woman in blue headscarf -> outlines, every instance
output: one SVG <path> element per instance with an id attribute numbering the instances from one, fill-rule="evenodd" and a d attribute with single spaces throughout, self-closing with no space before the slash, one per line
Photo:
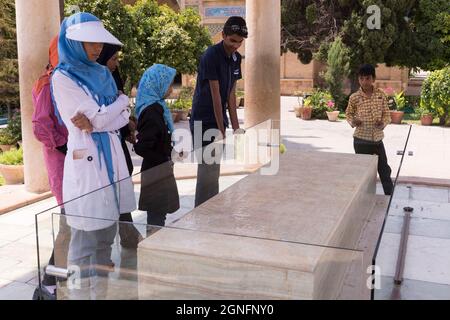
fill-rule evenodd
<path id="1" fill-rule="evenodd" d="M 147 211 L 147 224 L 151 226 L 165 226 L 166 213 L 172 213 L 179 209 L 179 197 L 176 183 L 173 172 L 173 164 L 171 160 L 172 146 L 171 137 L 174 127 L 171 113 L 164 100 L 171 94 L 173 81 L 177 70 L 164 65 L 156 64 L 146 70 L 139 83 L 136 101 L 136 114 L 138 118 L 137 134 L 137 142 L 134 148 L 136 153 L 143 157 L 141 180 L 141 190 L 139 202 L 139 210 Z"/>
<path id="2" fill-rule="evenodd" d="M 118 92 L 117 87 L 109 70 L 96 62 L 105 43 L 121 45 L 120 41 L 107 31 L 99 19 L 88 13 L 77 13 L 64 20 L 62 24 L 58 41 L 59 62 L 52 76 L 51 87 L 57 113 L 68 129 L 67 155 L 65 161 L 63 181 L 63 199 L 67 216 L 67 222 L 72 229 L 72 235 L 68 259 L 70 263 L 83 267 L 94 264 L 111 266 L 111 248 L 116 232 L 116 223 L 120 213 L 132 212 L 135 208 L 134 191 L 117 131 L 128 123 L 130 114 L 128 97 Z M 84 126 L 85 130 L 80 129 L 85 118 L 89 118 L 90 126 Z"/>

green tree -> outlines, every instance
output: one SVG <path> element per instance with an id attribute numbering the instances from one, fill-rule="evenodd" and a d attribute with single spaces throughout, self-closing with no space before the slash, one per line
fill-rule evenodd
<path id="1" fill-rule="evenodd" d="M 66 16 L 72 13 L 67 11 L 76 4 L 81 11 L 93 13 L 104 22 L 105 27 L 115 35 L 124 45 L 122 52 L 121 70 L 125 77 L 128 89 L 137 84 L 145 69 L 155 63 L 163 63 L 176 68 L 178 72 L 185 74 L 191 74 L 195 72 L 202 52 L 211 44 L 210 37 L 206 28 L 202 26 L 200 16 L 194 11 L 190 9 L 177 13 L 165 5 L 159 6 L 156 0 L 139 0 L 133 5 L 125 5 L 119 0 L 65 0 Z"/>
<path id="2" fill-rule="evenodd" d="M 121 52 L 121 63 L 120 67 L 123 78 L 126 84 L 127 92 L 137 81 L 141 71 L 142 54 L 138 45 L 136 33 L 136 22 L 130 11 L 130 6 L 124 4 L 119 0 L 65 0 L 65 15 L 68 16 L 74 13 L 70 11 L 76 6 L 83 12 L 88 12 L 93 14 L 102 20 L 106 29 L 116 36 L 124 45 Z"/>
<path id="3" fill-rule="evenodd" d="M 314 52 L 316 58 L 326 61 L 332 41 L 340 34 L 344 43 L 349 49 L 349 55 L 350 77 L 352 81 L 352 89 L 356 89 L 357 81 L 356 74 L 360 63 L 385 63 L 389 66 L 393 65 L 411 68 L 419 68 L 430 70 L 443 67 L 449 60 L 448 44 L 443 41 L 448 34 L 441 21 L 437 21 L 438 15 L 450 13 L 450 2 L 446 0 L 334 0 L 327 1 L 313 0 L 282 0 L 282 50 L 288 50 L 298 53 L 301 62 L 310 62 L 304 57 L 312 57 Z M 372 14 L 367 13 L 368 6 L 377 5 L 380 10 L 381 29 L 368 28 L 367 21 Z"/>
<path id="4" fill-rule="evenodd" d="M 408 12 L 408 17 L 403 16 L 398 16 L 399 26 L 395 40 L 386 53 L 385 58 L 386 65 L 396 65 L 411 68 L 420 68 L 426 70 L 437 70 L 443 68 L 449 63 L 450 57 L 450 47 L 442 41 L 445 36 L 445 22 L 450 14 L 450 2 L 447 0 L 417 0 Z"/>
<path id="5" fill-rule="evenodd" d="M 132 8 L 132 14 L 139 23 L 137 34 L 139 46 L 141 46 L 145 63 L 141 66 L 143 70 L 153 63 L 161 63 L 169 65 L 175 68 L 179 72 L 185 74 L 192 74 L 196 72 L 200 57 L 203 52 L 211 43 L 210 36 L 206 28 L 202 26 L 200 16 L 194 10 L 190 9 L 177 13 L 167 6 L 159 6 L 155 0 L 139 0 Z"/>
<path id="6" fill-rule="evenodd" d="M 327 64 L 327 69 L 324 75 L 324 79 L 331 94 L 335 102 L 338 109 L 343 110 L 346 108 L 345 97 L 343 94 L 343 82 L 350 72 L 349 61 L 349 52 L 348 48 L 344 45 L 341 38 L 337 37 L 332 44 L 328 51 Z"/>
<path id="7" fill-rule="evenodd" d="M 0 0 L 0 115 L 10 108 L 18 108 L 20 104 L 18 67 L 17 54 L 16 28 L 15 25 L 15 6 L 14 1 L 4 0 Z"/>

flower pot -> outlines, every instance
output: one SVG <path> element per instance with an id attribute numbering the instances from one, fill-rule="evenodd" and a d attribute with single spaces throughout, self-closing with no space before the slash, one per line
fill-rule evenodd
<path id="1" fill-rule="evenodd" d="M 310 120 L 312 115 L 312 107 L 303 107 L 301 110 L 301 118 L 304 120 Z"/>
<path id="2" fill-rule="evenodd" d="M 401 124 L 404 114 L 404 112 L 402 111 L 390 111 L 391 121 L 392 124 Z"/>
<path id="3" fill-rule="evenodd" d="M 336 111 L 332 111 L 330 112 L 326 111 L 327 116 L 329 121 L 335 122 L 336 120 L 337 122 L 338 117 L 340 112 L 337 109 Z"/>
<path id="4" fill-rule="evenodd" d="M 294 110 L 296 117 L 301 118 L 301 114 L 303 107 L 301 106 L 296 106 L 295 105 Z"/>
<path id="5" fill-rule="evenodd" d="M 432 123 L 434 118 L 432 114 L 426 114 L 421 116 L 421 125 L 426 126 L 430 126 Z"/>
<path id="6" fill-rule="evenodd" d="M 179 117 L 179 119 L 183 121 L 187 121 L 188 119 L 188 112 L 186 111 L 178 111 Z"/>
<path id="7" fill-rule="evenodd" d="M 4 177 L 6 186 L 7 185 L 16 184 L 23 184 L 24 182 L 24 166 L 22 165 L 8 165 L 0 164 L 0 174 Z"/>
<path id="8" fill-rule="evenodd" d="M 174 123 L 175 123 L 179 122 L 180 118 L 180 116 L 178 112 L 172 112 L 172 118 Z"/>
<path id="9" fill-rule="evenodd" d="M 0 150 L 3 152 L 9 151 L 13 146 L 14 145 L 1 145 L 0 143 Z"/>

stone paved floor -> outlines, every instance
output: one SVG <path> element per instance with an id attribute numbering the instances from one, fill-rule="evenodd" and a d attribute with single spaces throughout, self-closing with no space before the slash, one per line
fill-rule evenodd
<path id="1" fill-rule="evenodd" d="M 392 292 L 392 277 L 395 270 L 396 258 L 401 230 L 403 207 L 409 205 L 415 209 L 412 216 L 405 270 L 405 280 L 400 292 L 401 299 L 450 299 L 450 197 L 449 188 L 412 185 L 411 199 L 406 184 L 397 187 L 381 242 L 377 263 L 381 269 L 381 289 L 376 291 L 376 299 L 390 299 Z M 50 198 L 0 216 L 0 299 L 30 299 L 37 283 L 35 214 L 54 206 L 55 202 L 54 198 Z M 343 121 L 332 123 L 325 121 L 304 121 L 296 118 L 291 110 L 296 100 L 292 98 L 282 98 L 282 135 L 289 152 L 290 148 L 328 152 L 340 152 L 353 153 L 351 135 L 353 130 Z M 406 157 L 399 175 L 446 180 L 450 179 L 449 160 L 450 155 L 448 149 L 443 147 L 450 142 L 449 128 L 442 128 L 413 126 L 410 143 L 406 151 L 413 151 L 415 155 Z M 389 126 L 386 130 L 385 144 L 389 161 L 395 175 L 399 167 L 401 157 L 396 152 L 403 149 L 409 127 L 403 126 Z M 39 232 L 41 261 L 47 262 L 52 246 L 52 236 L 51 211 L 39 216 Z M 179 211 L 168 218 L 168 224 L 188 212 L 193 206 L 193 198 L 195 187 L 195 180 L 182 180 L 178 185 L 181 197 L 181 207 Z M 221 188 L 226 188 L 244 176 L 221 177 Z M 139 211 L 133 214 L 138 221 L 144 221 L 145 215 Z M 134 157 L 135 164 L 139 165 L 140 161 L 138 157 Z M 243 114 L 242 108 L 238 113 L 242 120 Z M 187 123 L 181 123 L 177 125 L 187 127 Z M 378 185 L 378 194 L 382 190 Z"/>

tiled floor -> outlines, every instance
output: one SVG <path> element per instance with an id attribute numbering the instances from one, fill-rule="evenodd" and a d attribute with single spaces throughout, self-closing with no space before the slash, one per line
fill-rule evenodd
<path id="1" fill-rule="evenodd" d="M 403 219 L 403 207 L 409 206 L 413 207 L 405 269 L 405 279 L 399 291 L 401 299 L 450 299 L 450 193 L 448 188 L 432 188 L 412 185 L 411 200 L 407 185 L 399 185 L 396 190 L 383 235 L 377 262 L 381 269 L 381 289 L 376 290 L 376 299 L 391 299 L 393 285 L 392 276 L 395 269 L 398 248 Z M 30 299 L 37 283 L 37 271 L 35 233 L 35 214 L 56 205 L 52 198 L 0 216 L 0 299 Z M 288 111 L 297 103 L 295 98 L 282 98 L 282 119 L 287 121 L 282 125 L 283 143 L 289 148 L 297 148 L 309 151 L 341 152 L 354 153 L 351 136 L 353 130 L 343 121 L 332 123 L 325 121 L 305 121 L 296 119 L 293 113 Z M 414 151 L 414 157 L 406 157 L 401 175 L 410 176 L 450 179 L 450 172 L 447 168 L 450 152 L 441 146 L 448 145 L 448 130 L 444 128 L 430 128 L 415 126 L 412 133 L 408 150 Z M 403 149 L 409 126 L 388 126 L 385 131 L 386 136 L 385 141 L 387 155 L 394 174 L 398 169 L 401 157 L 396 152 Z M 39 216 L 39 231 L 41 263 L 45 264 L 50 255 L 52 246 L 51 215 L 52 210 Z M 184 180 L 179 182 L 181 208 L 178 212 L 168 216 L 167 221 L 168 225 L 188 212 L 194 206 L 195 180 Z M 222 177 L 221 188 L 225 188 L 243 177 Z M 134 212 L 136 221 L 145 223 L 145 212 Z M 115 250 L 112 254 L 119 260 L 121 252 Z M 238 109 L 239 118 L 243 119 L 243 109 Z M 377 185 L 377 193 L 382 193 L 381 187 Z M 127 257 L 127 261 L 132 264 L 132 257 Z M 136 197 L 140 187 L 136 186 Z M 434 165 L 430 165 L 430 159 L 434 161 Z"/>
<path id="2" fill-rule="evenodd" d="M 40 202 L 0 216 L 0 300 L 9 299 L 30 300 L 38 282 L 37 267 L 35 215 L 40 212 L 55 205 L 55 199 L 51 198 Z M 52 213 L 59 210 L 51 210 L 41 213 L 38 217 L 38 229 L 41 265 L 45 265 L 49 259 L 53 245 L 52 220 Z M 195 180 L 177 180 L 180 197 L 180 209 L 175 213 L 167 216 L 166 226 L 180 218 L 194 207 Z M 135 264 L 133 257 L 123 256 L 125 251 L 121 252 L 120 245 L 115 245 L 113 252 L 113 258 L 118 267 L 117 275 L 126 268 L 126 264 Z M 146 212 L 134 211 L 133 217 L 141 234 L 145 235 Z M 224 190 L 245 176 L 228 176 L 220 178 L 220 191 Z M 55 234 L 58 230 L 58 216 L 53 216 Z M 136 200 L 139 196 L 140 186 L 136 184 L 135 188 Z M 120 241 L 116 237 L 116 244 Z"/>
<path id="3" fill-rule="evenodd" d="M 450 213 L 449 188 L 433 188 L 411 185 L 411 193 L 409 193 L 408 186 L 400 185 L 396 190 L 389 213 L 376 262 L 381 269 L 382 280 L 381 289 L 376 291 L 376 298 L 385 299 L 392 295 L 397 298 L 400 291 L 400 299 L 450 299 Z M 395 273 L 404 215 L 403 208 L 407 206 L 414 208 L 411 218 L 404 272 L 404 283 L 399 287 L 393 287 L 393 278 Z"/>

